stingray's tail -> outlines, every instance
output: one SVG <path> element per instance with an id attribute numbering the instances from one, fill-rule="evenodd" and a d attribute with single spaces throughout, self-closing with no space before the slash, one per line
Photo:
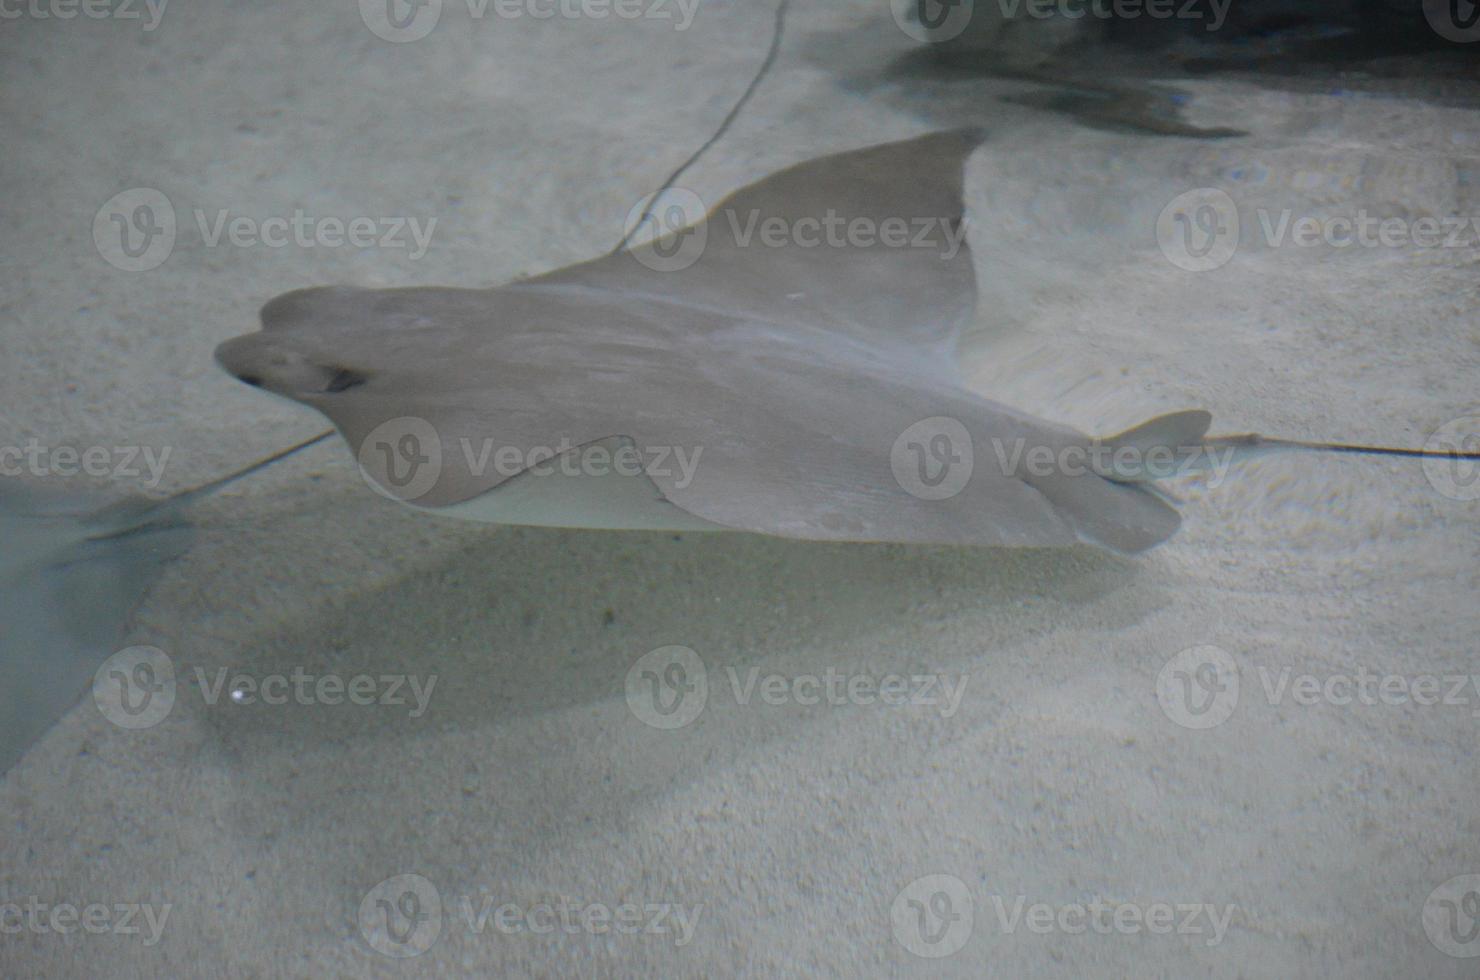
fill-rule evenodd
<path id="1" fill-rule="evenodd" d="M 1295 440 L 1267 437 L 1252 433 L 1211 437 L 1204 444 L 1211 450 L 1232 450 L 1240 458 L 1269 451 L 1300 450 L 1452 460 L 1480 460 L 1480 436 L 1470 436 L 1465 441 L 1465 447 L 1474 445 L 1474 449 L 1455 447 L 1439 449 L 1425 449 L 1402 447 L 1385 447 L 1329 442 Z"/>
<path id="2" fill-rule="evenodd" d="M 140 498 L 131 498 L 100 510 L 87 519 L 98 530 L 88 539 L 99 541 L 120 537 L 172 522 L 183 507 L 306 449 L 318 444 L 336 434 L 336 430 L 330 429 L 271 454 L 241 468 L 193 487 L 179 491 L 164 499 L 151 501 Z"/>
<path id="3" fill-rule="evenodd" d="M 1199 409 L 1161 415 L 1093 445 L 1099 449 L 1089 464 L 1102 477 L 1124 483 L 1145 483 L 1190 473 L 1211 471 L 1221 477 L 1233 463 L 1271 452 L 1296 450 L 1458 461 L 1480 461 L 1480 435 L 1467 437 L 1462 444 L 1436 448 L 1391 447 L 1275 438 L 1252 433 L 1206 436 L 1212 415 Z"/>

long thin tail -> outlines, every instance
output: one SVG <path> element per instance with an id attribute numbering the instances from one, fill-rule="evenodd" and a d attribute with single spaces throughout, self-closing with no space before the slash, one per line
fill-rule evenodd
<path id="1" fill-rule="evenodd" d="M 1204 446 L 1210 449 L 1232 448 L 1236 451 L 1253 452 L 1287 450 L 1306 450 L 1404 457 L 1431 458 L 1455 460 L 1480 460 L 1480 451 L 1464 451 L 1457 449 L 1432 450 L 1401 447 L 1386 447 L 1330 442 L 1296 440 L 1267 437 L 1252 433 L 1209 437 L 1204 440 Z"/>
<path id="2" fill-rule="evenodd" d="M 1211 417 L 1205 410 L 1187 410 L 1156 417 L 1117 435 L 1096 441 L 1105 451 L 1090 464 L 1102 477 L 1121 483 L 1145 483 L 1188 473 L 1211 470 L 1221 476 L 1232 463 L 1269 452 L 1297 450 L 1459 461 L 1480 461 L 1480 436 L 1473 437 L 1476 450 L 1454 446 L 1439 449 L 1376 446 L 1334 442 L 1273 438 L 1254 433 L 1206 436 Z"/>
<path id="3" fill-rule="evenodd" d="M 139 531 L 149 525 L 160 524 L 186 505 L 325 440 L 334 435 L 336 430 L 330 429 L 256 461 L 239 469 L 156 501 L 148 501 L 132 498 L 110 507 L 103 508 L 88 519 L 88 523 L 99 528 L 99 532 L 91 536 L 88 540 L 105 540 L 119 537 Z"/>

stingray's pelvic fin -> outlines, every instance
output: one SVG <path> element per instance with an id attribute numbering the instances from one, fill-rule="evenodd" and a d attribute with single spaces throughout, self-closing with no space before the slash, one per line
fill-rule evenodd
<path id="1" fill-rule="evenodd" d="M 1148 483 L 1165 475 L 1154 465 L 1157 453 L 1162 453 L 1170 459 L 1186 458 L 1189 448 L 1201 448 L 1212 414 L 1203 410 L 1184 410 L 1155 417 L 1117 434 L 1095 442 L 1105 451 L 1090 456 L 1088 466 L 1099 475 L 1118 483 Z"/>

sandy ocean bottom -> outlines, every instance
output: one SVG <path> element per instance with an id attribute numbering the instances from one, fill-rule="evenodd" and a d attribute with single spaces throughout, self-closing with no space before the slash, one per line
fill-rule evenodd
<path id="1" fill-rule="evenodd" d="M 167 917 L 153 936 L 141 908 L 137 931 L 0 927 L 0 971 L 9 976 L 742 975 L 1468 977 L 1477 967 L 1434 942 L 1456 876 L 1480 873 L 1480 688 L 1447 683 L 1477 671 L 1480 511 L 1414 462 L 1282 455 L 1176 485 L 1186 524 L 1172 541 L 1144 555 L 807 544 L 748 536 L 490 528 L 435 520 L 371 494 L 338 442 L 308 452 L 195 507 L 196 546 L 164 570 L 124 637 L 168 652 L 182 683 L 173 710 L 154 728 L 122 730 L 85 699 L 0 782 L 0 903 L 140 905 Z M 583 260 L 616 244 L 627 211 L 707 137 L 752 76 L 771 35 L 769 6 L 709 2 L 683 31 L 664 20 L 476 18 L 449 2 L 435 31 L 412 44 L 381 41 L 349 3 L 171 5 L 155 31 L 125 19 L 21 20 L 0 25 L 0 109 L 6 118 L 0 444 L 171 447 L 157 493 L 194 484 L 322 429 L 317 415 L 234 382 L 210 360 L 217 343 L 255 328 L 259 305 L 284 290 L 323 283 L 489 285 Z M 1186 120 L 1247 130 L 1239 139 L 1168 138 L 1096 126 L 998 98 L 1034 86 L 965 76 L 934 84 L 886 69 L 916 47 L 879 2 L 797 4 L 776 65 L 732 129 L 684 179 L 707 200 L 803 158 L 973 122 L 989 130 L 967 173 L 982 311 L 972 377 L 994 399 L 1103 434 L 1172 408 L 1207 407 L 1218 430 L 1420 447 L 1444 423 L 1477 415 L 1476 247 L 1305 247 L 1267 243 L 1255 215 L 1480 215 L 1480 116 L 1449 88 L 1212 76 L 1182 84 Z M 231 216 L 436 217 L 428 250 L 207 244 L 222 208 Z M 197 678 L 295 676 L 436 678 L 426 704 L 210 703 Z M 1162 254 L 1156 218 L 1176 195 L 1203 186 L 1229 192 L 1246 224 L 1237 253 L 1220 269 L 1190 273 Z M 141 186 L 162 192 L 179 217 L 175 248 L 158 268 L 132 273 L 104 261 L 91 229 L 109 197 Z M 692 722 L 671 730 L 646 723 L 628 672 L 649 651 L 676 644 L 701 658 L 708 697 Z M 903 704 L 793 693 L 919 676 L 935 686 Z M 1441 703 L 1338 697 L 1362 671 L 1402 687 L 1437 677 Z M 1210 656 L 1226 666 L 1210 704 L 1177 699 Z"/>

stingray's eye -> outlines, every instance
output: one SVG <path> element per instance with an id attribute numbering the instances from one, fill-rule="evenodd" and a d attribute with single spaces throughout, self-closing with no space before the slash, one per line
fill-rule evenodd
<path id="1" fill-rule="evenodd" d="M 326 383 L 324 391 L 331 393 L 338 393 L 365 383 L 367 379 L 365 375 L 347 368 L 339 368 Z"/>

